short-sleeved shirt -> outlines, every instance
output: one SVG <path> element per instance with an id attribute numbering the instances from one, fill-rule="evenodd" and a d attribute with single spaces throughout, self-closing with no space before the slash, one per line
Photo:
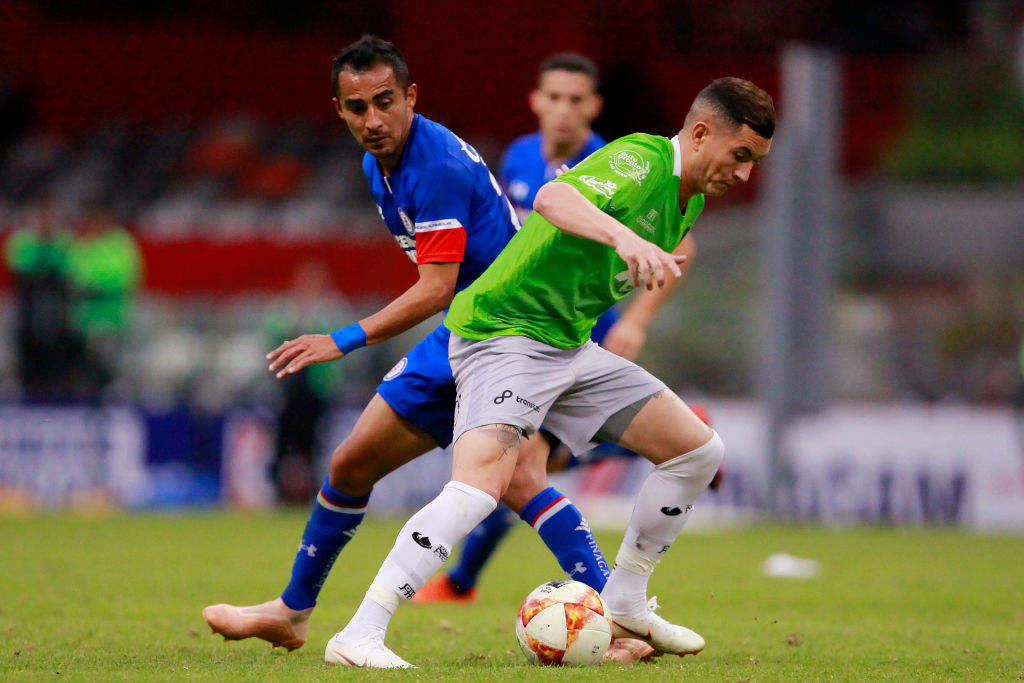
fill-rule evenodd
<path id="1" fill-rule="evenodd" d="M 556 177 L 557 166 L 544 157 L 542 146 L 543 142 L 541 132 L 537 132 L 517 138 L 510 144 L 503 156 L 499 172 L 499 178 L 510 200 L 523 220 L 532 210 L 534 200 L 540 187 Z M 577 155 L 565 162 L 571 168 L 607 143 L 600 136 L 591 131 L 584 146 Z"/>
<path id="2" fill-rule="evenodd" d="M 513 208 L 479 154 L 474 149 L 445 127 L 420 115 L 415 115 L 398 167 L 388 176 L 383 175 L 375 158 L 368 153 L 364 156 L 363 168 L 380 215 L 398 243 L 415 264 L 461 262 L 455 291 L 460 291 L 479 276 L 502 250 L 520 225 Z"/>
<path id="3" fill-rule="evenodd" d="M 558 348 L 572 348 L 586 343 L 597 318 L 633 289 L 627 266 L 612 247 L 564 232 L 534 211 L 521 230 L 483 275 L 454 299 L 444 324 L 463 338 L 480 340 L 502 335 L 521 335 Z M 678 139 L 637 133 L 612 142 L 554 181 L 570 184 L 595 205 L 641 237 L 670 252 L 676 248 L 704 207 L 703 194 L 693 195 L 681 213 L 679 203 L 681 164 Z"/>

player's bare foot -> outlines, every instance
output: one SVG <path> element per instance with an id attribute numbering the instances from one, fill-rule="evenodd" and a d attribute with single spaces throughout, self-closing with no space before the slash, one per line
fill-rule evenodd
<path id="1" fill-rule="evenodd" d="M 225 604 L 212 605 L 203 609 L 203 617 L 215 634 L 219 633 L 227 640 L 237 640 L 254 637 L 263 639 L 276 647 L 284 647 L 290 651 L 301 647 L 306 641 L 309 625 L 309 621 L 313 608 L 297 611 L 289 608 L 279 598 L 259 605 L 241 607 Z"/>
<path id="2" fill-rule="evenodd" d="M 432 603 L 459 602 L 474 602 L 477 598 L 477 590 L 472 588 L 467 591 L 458 590 L 447 573 L 440 573 L 428 581 L 413 597 L 409 602 Z"/>
<path id="3" fill-rule="evenodd" d="M 661 655 L 653 646 L 641 640 L 633 638 L 615 638 L 601 659 L 601 664 L 628 664 L 641 661 L 649 661 Z"/>
<path id="4" fill-rule="evenodd" d="M 656 598 L 651 598 L 644 610 L 637 614 L 632 614 L 609 612 L 607 616 L 612 626 L 612 635 L 616 638 L 636 638 L 651 644 L 654 648 L 664 653 L 681 655 L 696 654 L 703 650 L 705 646 L 704 638 L 690 629 L 667 621 L 653 612 L 658 607 Z"/>

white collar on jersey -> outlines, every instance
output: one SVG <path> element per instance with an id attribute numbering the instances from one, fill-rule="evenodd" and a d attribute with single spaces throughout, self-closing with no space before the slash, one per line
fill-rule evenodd
<path id="1" fill-rule="evenodd" d="M 674 159 L 673 174 L 677 177 L 681 177 L 681 156 L 679 136 L 678 134 L 671 139 L 674 152 Z"/>

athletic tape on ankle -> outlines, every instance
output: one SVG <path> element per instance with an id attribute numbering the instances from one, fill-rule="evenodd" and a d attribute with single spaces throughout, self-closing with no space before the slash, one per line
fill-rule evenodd
<path id="1" fill-rule="evenodd" d="M 385 584 L 374 581 L 365 593 L 366 596 L 381 606 L 390 613 L 393 614 L 397 611 L 400 601 L 398 593 L 393 589 Z"/>
<path id="2" fill-rule="evenodd" d="M 615 560 L 615 565 L 636 574 L 650 576 L 653 572 L 657 564 L 660 560 L 660 556 L 654 558 L 646 556 L 623 544 L 620 548 Z"/>

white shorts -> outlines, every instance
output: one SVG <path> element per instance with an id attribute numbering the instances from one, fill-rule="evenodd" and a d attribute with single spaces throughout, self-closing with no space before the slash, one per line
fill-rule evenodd
<path id="1" fill-rule="evenodd" d="M 601 440 L 616 440 L 626 427 L 619 418 L 608 433 L 602 431 L 609 419 L 633 404 L 666 389 L 665 384 L 637 365 L 608 351 L 591 341 L 573 349 L 561 349 L 521 336 L 501 336 L 479 341 L 464 339 L 453 332 L 449 344 L 449 357 L 457 388 L 453 443 L 467 430 L 490 424 L 507 424 L 519 427 L 528 435 L 534 433 L 542 424 L 575 453 L 582 453 L 595 445 L 594 439 L 600 432 Z"/>

